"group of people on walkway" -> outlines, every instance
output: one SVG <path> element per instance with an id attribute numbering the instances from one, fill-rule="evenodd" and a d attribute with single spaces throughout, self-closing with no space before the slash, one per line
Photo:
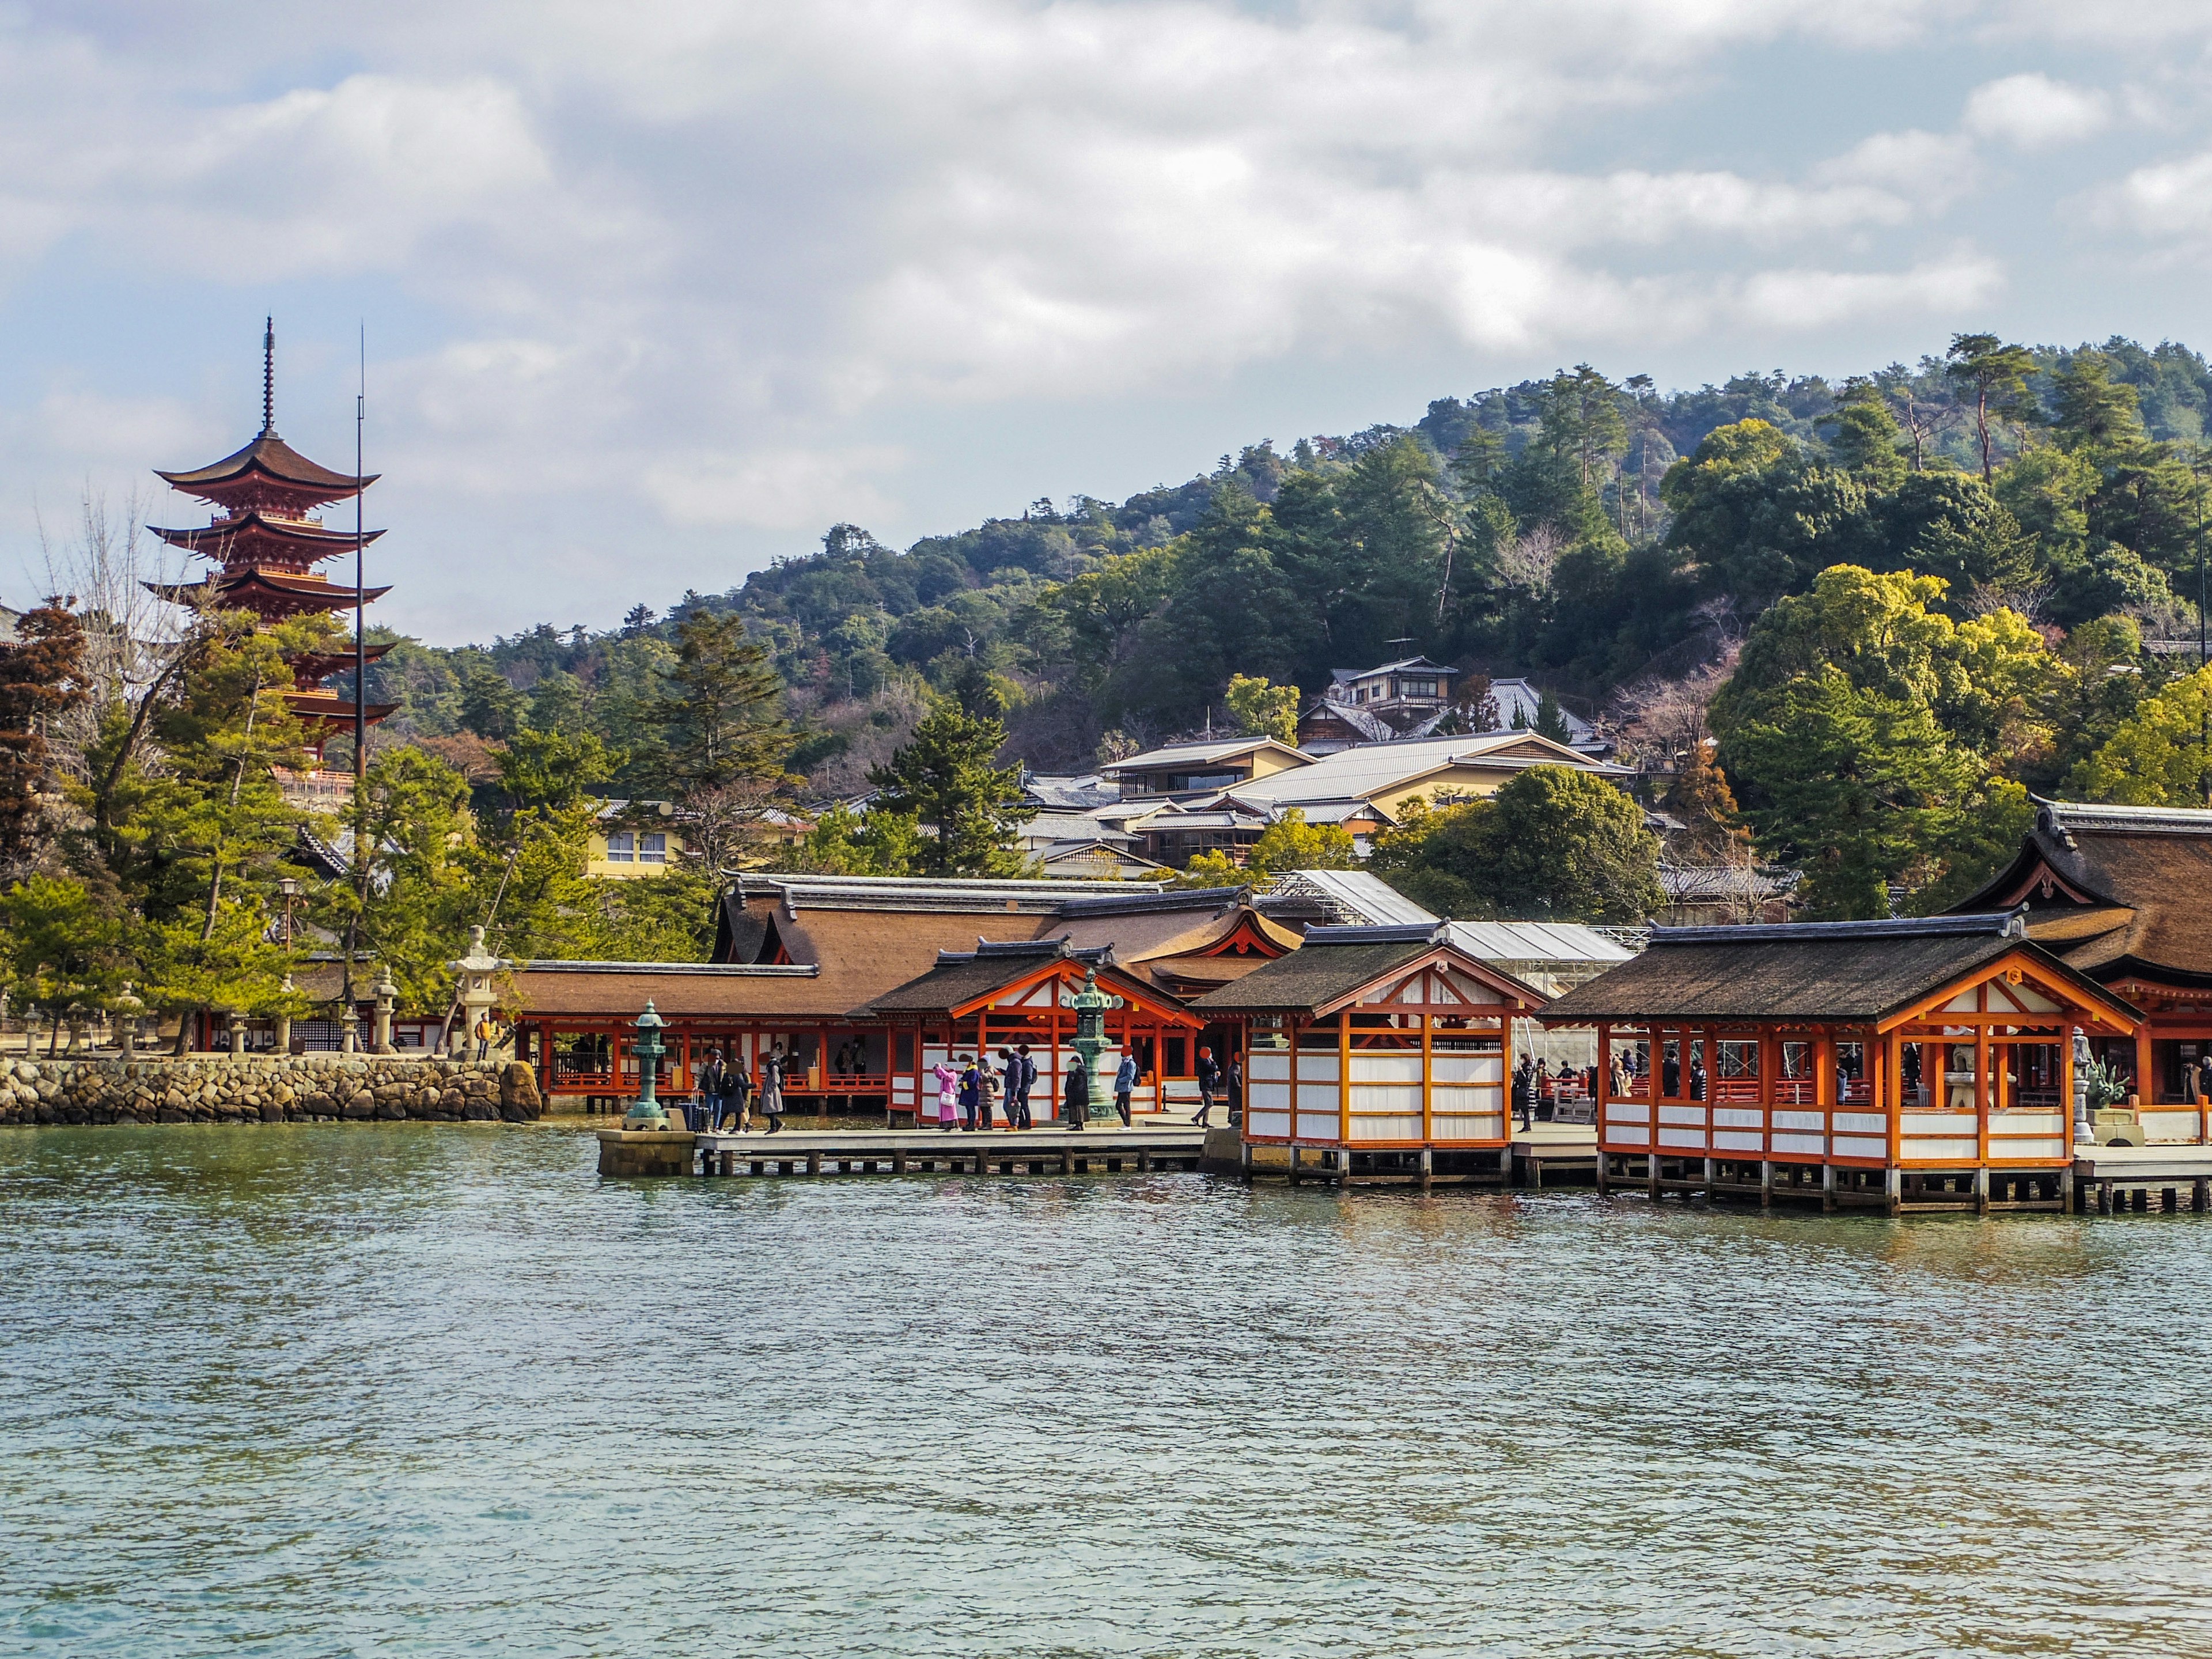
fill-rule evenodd
<path id="1" fill-rule="evenodd" d="M 726 1059 L 720 1048 L 713 1049 L 698 1076 L 696 1104 L 686 1110 L 694 1132 L 703 1128 L 719 1132 L 727 1121 L 740 1133 L 750 1133 L 755 1112 L 768 1121 L 768 1133 L 781 1132 L 784 1112 L 784 1085 L 787 1057 L 780 1043 L 760 1059 L 758 1083 L 749 1074 L 743 1052 L 733 1051 Z"/>
<path id="2" fill-rule="evenodd" d="M 1032 1100 L 1040 1071 L 1027 1043 L 997 1051 L 995 1066 L 969 1053 L 936 1062 L 930 1070 L 937 1089 L 934 1119 L 940 1130 L 993 1130 L 1000 1116 L 1009 1131 L 1033 1128 Z M 756 1115 L 766 1120 L 769 1134 L 782 1131 L 787 1056 L 781 1043 L 760 1058 L 758 1079 L 749 1074 L 744 1054 L 712 1049 L 698 1076 L 696 1100 L 684 1108 L 690 1128 L 720 1132 L 727 1122 L 739 1133 L 751 1133 Z M 1201 1107 L 1190 1121 L 1207 1127 L 1217 1097 L 1227 1095 L 1233 1123 L 1242 1088 L 1242 1065 L 1233 1054 L 1225 1070 L 1208 1048 L 1199 1048 L 1195 1072 Z M 1079 1130 L 1089 1123 L 1091 1080 L 1080 1056 L 1072 1056 L 1062 1092 L 1060 1123 Z M 1141 1074 L 1134 1054 L 1122 1054 L 1112 1084 L 1113 1106 L 1124 1127 L 1133 1123 L 1132 1100 Z"/>
<path id="3" fill-rule="evenodd" d="M 1034 1127 L 1031 1101 L 1040 1072 L 1028 1044 L 997 1051 L 995 1067 L 971 1054 L 960 1054 L 935 1063 L 930 1071 L 937 1087 L 935 1121 L 940 1130 L 989 1131 L 1000 1114 L 1008 1130 L 1025 1130 Z M 1197 1059 L 1197 1080 L 1201 1104 L 1192 1123 L 1208 1126 L 1216 1096 L 1241 1085 L 1241 1066 L 1233 1055 L 1226 1073 L 1207 1048 L 1200 1048 Z M 1061 1091 L 1060 1122 L 1067 1128 L 1084 1129 L 1090 1120 L 1091 1077 L 1081 1054 L 1072 1055 Z M 1142 1074 L 1134 1054 L 1123 1053 L 1111 1084 L 1114 1109 L 1124 1127 L 1133 1123 L 1132 1100 Z"/>

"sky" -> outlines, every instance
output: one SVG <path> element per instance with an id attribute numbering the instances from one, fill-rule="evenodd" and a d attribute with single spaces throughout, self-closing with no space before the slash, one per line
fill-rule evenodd
<path id="1" fill-rule="evenodd" d="M 276 317 L 278 430 L 310 457 L 348 467 L 365 329 L 368 495 L 380 619 L 443 645 L 551 624 L 611 627 L 630 605 L 725 589 L 848 520 L 896 545 L 1079 493 L 1113 499 L 1197 473 L 1245 443 L 1416 420 L 1428 403 L 1582 362 L 1680 387 L 1754 368 L 1839 375 L 1940 349 L 1962 330 L 2059 344 L 2121 335 L 2212 348 L 2203 273 L 2212 243 L 2212 0 L 806 0 L 806 4 L 387 0 L 368 8 L 0 3 L 0 596 L 22 605 L 91 501 L 111 522 L 202 523 L 206 511 L 150 477 L 226 455 L 258 428 L 262 318 Z"/>

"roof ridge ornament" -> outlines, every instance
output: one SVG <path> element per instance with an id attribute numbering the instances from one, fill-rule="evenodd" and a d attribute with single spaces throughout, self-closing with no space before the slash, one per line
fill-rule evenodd
<path id="1" fill-rule="evenodd" d="M 274 348 L 273 314 L 264 319 L 264 418 L 260 436 L 272 439 L 277 435 L 273 422 Z"/>

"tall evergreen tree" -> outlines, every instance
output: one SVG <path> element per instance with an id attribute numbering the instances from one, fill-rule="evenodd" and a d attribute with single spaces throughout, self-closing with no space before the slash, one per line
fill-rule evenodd
<path id="1" fill-rule="evenodd" d="M 743 617 L 735 611 L 717 613 L 701 609 L 687 612 L 678 623 L 675 659 L 660 674 L 661 693 L 656 708 L 660 740 L 657 764 L 666 785 L 679 799 L 694 792 L 719 788 L 741 779 L 778 775 L 793 738 L 781 714 L 782 684 L 766 651 L 749 636 Z"/>
<path id="2" fill-rule="evenodd" d="M 881 793 L 878 809 L 911 818 L 933 833 L 919 848 L 918 863 L 922 874 L 979 877 L 1021 875 L 1030 866 L 1018 842 L 1020 826 L 1035 817 L 1037 808 L 1022 801 L 1020 765 L 994 766 L 994 757 L 1006 740 L 1005 727 L 995 720 L 976 720 L 951 702 L 942 703 L 917 726 L 908 743 L 896 750 L 888 764 L 872 769 L 870 780 Z"/>

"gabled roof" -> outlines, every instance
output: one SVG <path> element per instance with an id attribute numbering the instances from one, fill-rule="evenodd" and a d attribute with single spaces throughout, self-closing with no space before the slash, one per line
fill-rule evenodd
<path id="1" fill-rule="evenodd" d="M 1959 906 L 1959 910 L 2026 907 L 2029 936 L 2057 951 L 2067 963 L 2103 983 L 2135 976 L 2191 988 L 2212 986 L 2212 811 L 2194 809 L 2121 807 L 2037 799 L 2037 822 L 2007 868 Z"/>
<path id="2" fill-rule="evenodd" d="M 1440 676 L 1456 676 L 1465 672 L 1451 665 L 1435 663 L 1422 654 L 1363 670 L 1331 669 L 1334 683 L 1343 684 L 1387 673 L 1413 671 L 1432 672 Z"/>
<path id="3" fill-rule="evenodd" d="M 1364 799 L 1375 793 L 1411 786 L 1463 766 L 1510 773 L 1534 765 L 1555 764 L 1610 777 L 1632 775 L 1629 769 L 1595 762 L 1574 750 L 1530 732 L 1511 732 L 1473 737 L 1443 737 L 1355 746 L 1314 759 L 1308 765 L 1237 785 L 1235 793 L 1240 800 L 1278 807 L 1317 801 Z"/>
<path id="4" fill-rule="evenodd" d="M 1312 763 L 1313 757 L 1270 736 L 1249 736 L 1170 744 L 1113 763 L 1101 770 L 1103 776 L 1115 779 L 1132 771 L 1148 771 L 1163 768 L 1218 763 L 1262 750 L 1271 750 L 1290 760 L 1293 765 Z"/>
<path id="5" fill-rule="evenodd" d="M 1577 1024 L 1672 1018 L 1717 1021 L 1828 1021 L 1878 1024 L 1914 1006 L 1947 985 L 2023 952 L 2040 963 L 2088 1009 L 2103 1010 L 2124 1030 L 2136 1023 L 2137 1012 L 2027 939 L 2014 916 L 1985 914 L 1903 921 L 1654 929 L 1644 952 L 1559 997 L 1542 1013 L 1547 1024 Z"/>
<path id="6" fill-rule="evenodd" d="M 1379 981 L 1407 971 L 1427 958 L 1439 957 L 1532 1010 L 1542 1006 L 1544 995 L 1504 972 L 1467 954 L 1452 942 L 1445 926 L 1310 928 L 1300 950 L 1267 963 L 1231 983 L 1192 1001 L 1193 1009 L 1206 1013 L 1252 1012 L 1325 1013 Z"/>
<path id="7" fill-rule="evenodd" d="M 1394 925 L 1434 926 L 1439 919 L 1368 871 L 1312 870 L 1286 872 L 1276 878 L 1268 889 L 1271 894 L 1310 896 L 1328 906 L 1340 925 Z"/>
<path id="8" fill-rule="evenodd" d="M 994 999 L 1007 989 L 1044 973 L 1095 972 L 1103 990 L 1140 1001 L 1152 1012 L 1177 1017 L 1181 1023 L 1197 1024 L 1182 1016 L 1181 1006 L 1132 975 L 1115 967 L 1110 945 L 1079 950 L 1064 939 L 995 942 L 978 938 L 971 951 L 940 951 L 934 965 L 926 973 L 872 1000 L 872 1012 L 958 1015 Z"/>

